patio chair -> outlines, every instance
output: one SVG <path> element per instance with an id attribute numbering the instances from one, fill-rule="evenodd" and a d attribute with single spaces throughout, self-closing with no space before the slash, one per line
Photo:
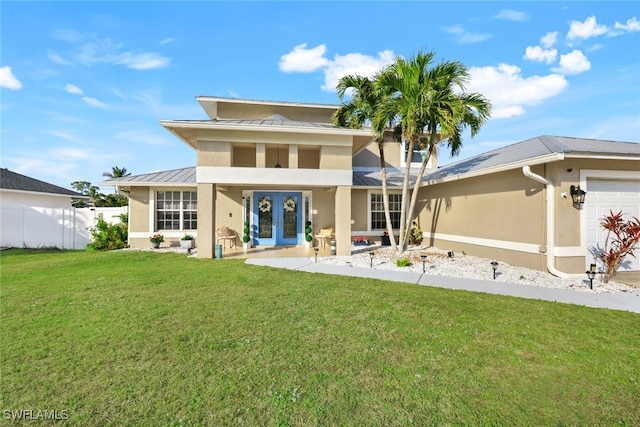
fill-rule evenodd
<path id="1" fill-rule="evenodd" d="M 323 248 L 325 248 L 327 243 L 327 240 L 330 240 L 333 236 L 333 228 L 331 227 L 325 227 L 327 228 L 322 228 L 317 231 L 314 236 L 315 239 L 320 243 L 321 243 Z"/>
<path id="2" fill-rule="evenodd" d="M 235 244 L 237 236 L 236 232 L 226 226 L 222 226 L 216 230 L 217 241 L 218 245 L 221 239 L 223 242 L 223 248 L 226 248 L 226 242 L 229 241 L 230 243 L 230 248 L 233 248 Z"/>

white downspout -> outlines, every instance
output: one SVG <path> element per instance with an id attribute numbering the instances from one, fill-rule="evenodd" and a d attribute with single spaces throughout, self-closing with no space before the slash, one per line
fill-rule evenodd
<path id="1" fill-rule="evenodd" d="M 546 186 L 546 212 L 547 222 L 546 226 L 547 230 L 547 253 L 546 251 L 547 269 L 551 274 L 561 278 L 570 278 L 576 276 L 559 271 L 555 266 L 555 242 L 554 238 L 555 234 L 554 220 L 555 202 L 555 188 L 553 182 L 543 177 L 532 172 L 529 165 L 527 165 L 522 168 L 524 176 L 541 183 Z"/>

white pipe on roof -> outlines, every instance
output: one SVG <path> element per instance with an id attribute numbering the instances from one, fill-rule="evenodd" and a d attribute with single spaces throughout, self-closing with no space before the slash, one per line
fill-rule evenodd
<path id="1" fill-rule="evenodd" d="M 551 274 L 561 278 L 568 278 L 577 277 L 580 275 L 572 275 L 558 270 L 555 266 L 555 238 L 554 240 L 555 232 L 555 220 L 554 216 L 555 206 L 555 196 L 554 198 L 555 188 L 553 182 L 543 177 L 532 172 L 529 165 L 525 165 L 522 169 L 524 175 L 529 178 L 545 185 L 546 187 L 546 200 L 547 210 L 546 214 L 547 224 L 547 250 L 546 252 L 547 268 Z"/>

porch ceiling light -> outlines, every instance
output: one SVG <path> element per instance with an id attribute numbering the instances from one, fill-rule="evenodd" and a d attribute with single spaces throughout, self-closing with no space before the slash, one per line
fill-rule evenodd
<path id="1" fill-rule="evenodd" d="M 585 201 L 585 197 L 586 193 L 585 191 L 581 189 L 579 185 L 577 186 L 571 185 L 570 188 L 570 194 L 572 198 L 573 204 L 576 205 L 581 206 Z"/>

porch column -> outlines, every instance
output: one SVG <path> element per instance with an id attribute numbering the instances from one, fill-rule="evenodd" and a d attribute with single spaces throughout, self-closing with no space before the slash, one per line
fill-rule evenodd
<path id="1" fill-rule="evenodd" d="M 338 186 L 335 195 L 335 224 L 336 252 L 336 256 L 351 256 L 351 219 L 352 215 L 351 210 L 351 186 Z"/>
<path id="2" fill-rule="evenodd" d="M 216 207 L 215 205 L 217 188 L 216 184 L 206 183 L 198 183 L 197 187 L 198 195 L 198 221 L 197 250 L 198 258 L 214 258 L 215 233 L 216 223 L 215 225 Z"/>

